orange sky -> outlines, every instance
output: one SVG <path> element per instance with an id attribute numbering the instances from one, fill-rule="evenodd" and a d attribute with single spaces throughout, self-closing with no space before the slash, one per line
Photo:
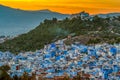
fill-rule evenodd
<path id="1" fill-rule="evenodd" d="M 12 7 L 13 8 L 17 8 L 25 10 L 34 10 L 49 9 L 53 11 L 54 11 L 67 14 L 77 13 L 83 11 L 89 12 L 91 14 L 106 13 L 116 12 L 120 12 L 120 0 L 0 0 L 0 4 Z"/>

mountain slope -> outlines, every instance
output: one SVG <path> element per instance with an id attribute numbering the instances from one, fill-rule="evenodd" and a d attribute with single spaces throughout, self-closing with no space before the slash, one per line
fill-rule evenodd
<path id="1" fill-rule="evenodd" d="M 120 16 L 120 13 L 110 13 L 106 14 L 98 14 L 99 17 L 103 18 L 112 17 L 116 17 Z"/>
<path id="2" fill-rule="evenodd" d="M 44 45 L 55 41 L 61 39 L 65 38 L 69 35 L 71 35 L 76 37 L 78 38 L 72 38 L 74 39 L 65 41 L 66 44 L 70 44 L 72 42 L 78 41 L 84 44 L 88 44 L 103 43 L 107 42 L 108 43 L 116 43 L 120 42 L 120 16 L 119 18 L 115 18 L 112 20 L 108 19 L 110 18 L 103 19 L 105 18 L 100 18 L 96 16 L 94 18 L 93 16 L 93 21 L 87 20 L 83 20 L 79 17 L 77 18 L 69 19 L 67 18 L 61 21 L 60 21 L 55 18 L 52 20 L 46 20 L 37 27 L 31 31 L 25 34 L 23 34 L 11 40 L 7 40 L 7 41 L 1 44 L 0 45 L 0 51 L 10 51 L 16 53 L 16 52 L 25 51 L 35 51 L 35 50 L 43 48 Z"/>
<path id="3" fill-rule="evenodd" d="M 0 6 L 0 35 L 17 35 L 22 33 L 27 32 L 32 29 L 33 29 L 38 25 L 45 19 L 53 19 L 51 18 L 55 17 L 59 19 L 63 19 L 67 17 L 68 17 L 70 16 L 66 14 L 62 14 L 50 11 L 51 10 L 47 10 L 31 11 L 27 11 L 16 9 L 11 8 L 1 5 Z"/>

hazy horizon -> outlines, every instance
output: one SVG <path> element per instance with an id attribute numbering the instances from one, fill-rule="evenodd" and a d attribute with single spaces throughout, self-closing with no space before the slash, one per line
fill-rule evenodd
<path id="1" fill-rule="evenodd" d="M 84 11 L 85 10 L 81 11 L 74 13 L 69 14 L 71 13 L 63 13 L 55 11 L 48 9 L 44 9 L 32 10 L 26 10 L 18 8 L 16 8 L 8 6 L 1 4 L 0 5 L 2 6 L 10 8 L 15 9 L 26 11 L 39 11 L 46 10 L 47 11 L 48 10 L 52 12 L 57 12 L 58 13 L 71 15 L 72 14 L 76 14 Z M 104 13 L 100 12 L 101 13 L 92 14 L 88 12 L 89 14 L 93 15 L 102 14 L 115 13 L 120 13 L 120 11 L 118 12 L 108 12 Z M 85 12 L 87 12 L 86 10 Z"/>
<path id="2" fill-rule="evenodd" d="M 3 5 L 18 9 L 25 10 L 41 10 L 48 9 L 52 11 L 61 13 L 66 14 L 71 14 L 78 13 L 82 11 L 85 11 L 91 14 L 100 14 L 113 13 L 120 12 L 120 0 L 101 0 L 97 1 L 91 0 L 88 1 L 84 0 L 73 0 L 75 1 L 69 0 L 64 0 L 66 1 L 62 0 L 61 1 L 59 0 L 53 0 L 49 1 L 45 0 L 35 0 L 37 1 L 31 0 L 26 0 L 28 1 L 20 0 L 0 0 L 0 4 Z"/>

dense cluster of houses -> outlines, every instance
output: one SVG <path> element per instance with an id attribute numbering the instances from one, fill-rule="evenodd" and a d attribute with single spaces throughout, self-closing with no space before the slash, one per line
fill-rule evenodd
<path id="1" fill-rule="evenodd" d="M 46 45 L 45 45 L 44 49 L 38 50 L 36 52 L 32 52 L 20 53 L 17 55 L 15 55 L 9 52 L 0 52 L 0 66 L 4 65 L 8 65 L 12 68 L 8 71 L 8 73 L 11 77 L 15 76 L 13 75 L 22 76 L 23 73 L 26 72 L 30 75 L 32 75 L 32 73 L 35 73 L 37 77 L 38 76 L 43 76 L 46 78 L 53 78 L 56 76 L 63 76 L 66 74 L 71 78 L 77 75 L 78 72 L 84 72 L 85 74 L 89 74 L 91 79 L 95 79 L 96 78 L 102 80 L 102 79 L 111 80 L 119 80 L 120 78 L 120 44 L 116 44 L 112 45 L 108 44 L 98 44 L 90 46 L 83 45 L 78 42 L 76 42 L 70 45 L 66 45 L 64 44 L 64 40 L 60 40 L 56 42 Z M 45 73 L 44 74 L 44 75 L 41 74 Z"/>

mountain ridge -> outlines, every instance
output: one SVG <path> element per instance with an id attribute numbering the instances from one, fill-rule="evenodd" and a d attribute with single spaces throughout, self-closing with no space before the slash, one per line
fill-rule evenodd
<path id="1" fill-rule="evenodd" d="M 0 7 L 4 7 L 12 9 L 24 11 L 31 12 L 38 12 L 40 11 L 43 12 L 41 11 L 45 12 L 43 11 L 48 12 L 53 12 L 63 14 L 63 13 L 58 12 L 47 9 L 35 10 L 23 10 L 18 8 L 14 8 L 0 4 Z M 113 13 L 109 12 L 111 13 L 103 13 L 91 14 L 92 15 L 106 15 L 109 14 L 107 15 L 114 14 L 120 14 L 120 12 L 111 12 Z M 79 13 L 75 13 L 73 14 L 77 14 Z M 67 15 L 68 15 L 68 14 L 67 13 Z M 69 15 L 70 15 L 70 14 L 69 13 Z M 72 15 L 72 14 L 71 13 L 71 15 Z"/>
<path id="2" fill-rule="evenodd" d="M 63 14 L 63 13 L 58 12 L 50 10 L 51 9 L 47 9 L 35 10 L 23 10 L 18 8 L 14 8 L 0 4 L 0 8 L 7 8 L 16 10 L 26 12 L 52 12 L 56 13 Z M 68 14 L 66 14 L 66 15 L 70 15 Z M 64 14 L 64 15 L 65 15 L 65 14 Z"/>
<path id="3" fill-rule="evenodd" d="M 0 6 L 0 19 L 1 17 L 0 22 L 0 37 L 1 35 L 10 36 L 16 36 L 21 34 L 26 33 L 33 29 L 46 19 L 49 19 L 56 18 L 61 20 L 67 18 L 65 17 L 70 17 L 70 15 L 68 14 L 63 14 L 56 12 L 50 11 L 52 10 L 45 9 L 41 10 L 29 11 L 18 9 L 12 8 L 7 6 L 1 5 Z M 113 16 L 117 14 L 118 16 L 120 13 L 110 13 L 108 14 L 96 14 L 100 16 L 100 17 L 104 17 L 103 18 L 109 15 L 112 15 Z M 92 16 L 91 14 L 90 16 Z"/>
<path id="4" fill-rule="evenodd" d="M 53 12 L 49 10 L 44 9 L 46 10 L 32 11 L 28 11 L 17 9 L 11 8 L 6 6 L 0 5 L 0 19 L 1 17 L 0 22 L 0 26 L 1 30 L 0 31 L 0 35 L 8 35 L 6 36 L 10 35 L 15 36 L 29 31 L 33 29 L 41 23 L 39 22 L 42 22 L 46 19 L 51 19 L 55 17 L 59 19 L 63 19 L 67 17 L 68 17 L 70 16 L 66 14 L 56 13 L 58 12 Z"/>

